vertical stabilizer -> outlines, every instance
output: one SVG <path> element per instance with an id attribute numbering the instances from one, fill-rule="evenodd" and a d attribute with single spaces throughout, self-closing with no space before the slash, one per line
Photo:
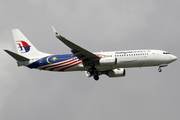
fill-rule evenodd
<path id="1" fill-rule="evenodd" d="M 35 57 L 45 56 L 46 54 L 41 52 L 37 50 L 29 40 L 23 35 L 19 29 L 12 29 L 12 31 L 16 47 L 18 54 L 19 54 L 28 58 Z"/>

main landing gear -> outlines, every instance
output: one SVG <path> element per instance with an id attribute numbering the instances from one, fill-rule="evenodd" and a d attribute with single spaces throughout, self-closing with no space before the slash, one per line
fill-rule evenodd
<path id="1" fill-rule="evenodd" d="M 94 68 L 90 68 L 88 71 L 91 75 L 92 76 L 93 76 L 96 81 L 99 80 L 99 73 L 98 75 L 99 72 L 95 69 L 97 68 L 92 69 Z"/>
<path id="2" fill-rule="evenodd" d="M 98 75 L 94 75 L 94 78 L 96 81 L 99 80 L 99 76 Z"/>
<path id="3" fill-rule="evenodd" d="M 88 71 L 91 75 L 92 76 L 93 76 L 96 81 L 99 80 L 99 74 L 97 73 L 99 73 L 96 68 L 95 68 L 93 64 L 92 63 L 91 68 L 90 67 Z"/>

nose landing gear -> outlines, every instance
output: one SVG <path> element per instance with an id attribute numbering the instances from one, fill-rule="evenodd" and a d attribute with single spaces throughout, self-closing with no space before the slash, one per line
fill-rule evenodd
<path id="1" fill-rule="evenodd" d="M 162 71 L 161 67 L 165 67 L 169 65 L 167 64 L 163 64 L 159 65 L 158 71 L 161 72 L 162 72 Z"/>
<path id="2" fill-rule="evenodd" d="M 160 66 L 158 69 L 159 72 L 162 72 L 162 70 Z"/>

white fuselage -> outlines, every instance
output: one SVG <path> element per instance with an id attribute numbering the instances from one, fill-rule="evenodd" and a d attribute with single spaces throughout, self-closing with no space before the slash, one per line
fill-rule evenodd
<path id="1" fill-rule="evenodd" d="M 101 52 L 93 53 L 103 58 L 108 57 L 117 58 L 117 64 L 112 66 L 104 65 L 98 65 L 95 67 L 99 70 L 103 70 L 119 68 L 123 68 L 138 67 L 156 66 L 158 66 L 164 64 L 168 64 L 176 60 L 177 58 L 177 57 L 164 51 L 160 50 L 128 50 L 124 51 L 117 51 L 105 52 Z M 82 70 L 86 71 L 90 68 L 86 67 L 84 67 L 82 63 L 73 67 L 71 67 L 65 70 L 66 71 L 75 71 Z M 78 59 L 77 60 L 78 62 Z"/>

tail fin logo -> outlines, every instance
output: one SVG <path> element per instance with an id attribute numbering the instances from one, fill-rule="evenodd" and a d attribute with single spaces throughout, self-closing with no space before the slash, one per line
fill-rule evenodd
<path id="1" fill-rule="evenodd" d="M 19 46 L 20 50 L 22 53 L 25 52 L 29 52 L 30 48 L 30 46 L 27 42 L 23 41 L 16 41 L 18 46 Z"/>

